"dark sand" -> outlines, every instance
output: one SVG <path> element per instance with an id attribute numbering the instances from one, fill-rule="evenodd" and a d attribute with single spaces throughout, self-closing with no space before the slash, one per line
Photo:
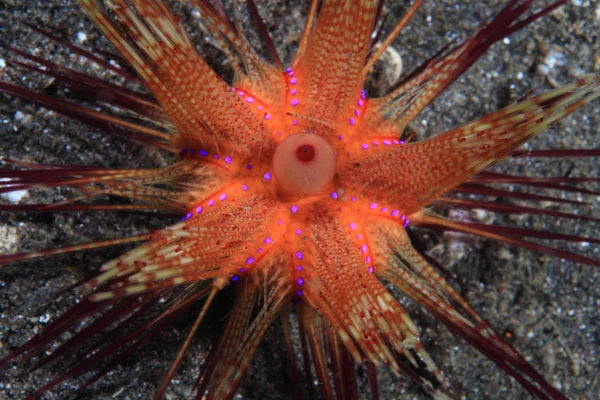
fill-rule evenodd
<path id="1" fill-rule="evenodd" d="M 468 300 L 500 333 L 509 330 L 514 334 L 514 346 L 556 387 L 573 399 L 592 399 L 600 391 L 598 306 L 600 302 L 599 273 L 596 269 L 488 241 L 449 235 L 431 238 L 432 254 L 450 265 L 471 291 Z M 421 138 L 437 133 L 504 106 L 533 88 L 536 93 L 600 70 L 600 5 L 597 1 L 573 0 L 552 15 L 497 45 L 416 120 Z M 0 94 L 0 155 L 32 162 L 122 167 L 159 166 L 166 162 L 162 154 L 94 131 L 87 126 Z M 0 357 L 6 355 L 71 305 L 75 297 L 67 294 L 55 299 L 54 292 L 78 280 L 125 249 L 119 248 L 35 261 L 3 269 L 0 273 Z M 0 252 L 10 252 L 135 234 L 167 225 L 170 221 L 113 213 L 10 214 L 0 214 Z M 19 18 L 28 21 L 91 49 L 108 49 L 107 44 L 71 1 L 0 0 L 0 40 L 70 67 L 78 63 L 80 69 L 103 75 L 98 68 L 16 23 Z M 422 331 L 422 340 L 452 383 L 455 397 L 468 399 L 510 399 L 529 398 L 521 386 L 397 292 Z M 473 31 L 480 22 L 498 12 L 497 1 L 429 1 L 393 46 L 402 57 L 405 70 L 409 70 L 454 36 Z M 149 399 L 191 323 L 184 319 L 90 389 L 81 398 Z M 239 399 L 292 399 L 280 324 L 276 324 L 269 331 L 239 390 Z M 532 148 L 599 148 L 600 104 L 598 100 L 534 140 Z M 300 1 L 271 0 L 260 9 L 284 59 L 288 62 L 297 42 L 307 5 Z M 599 176 L 597 159 L 550 161 L 533 160 L 508 161 L 496 169 L 538 176 Z M 168 399 L 187 398 L 220 321 L 217 316 L 208 325 L 208 332 L 198 335 L 168 392 Z M 0 399 L 19 399 L 47 381 L 65 365 L 55 365 L 30 374 L 25 371 L 33 364 L 11 364 L 0 373 Z M 458 217 L 590 236 L 599 237 L 598 225 L 584 221 L 481 214 L 463 214 Z M 187 24 L 199 51 L 218 69 L 226 72 L 221 56 L 197 25 L 188 7 L 174 6 Z M 413 384 L 397 389 L 399 381 L 383 368 L 379 374 L 382 399 L 428 398 Z M 9 68 L 0 70 L 5 79 L 41 89 L 50 84 L 47 80 Z M 57 189 L 26 194 L 21 201 L 31 203 L 63 200 L 71 191 Z M 562 243 L 558 246 L 598 259 L 600 250 L 592 245 Z M 77 379 L 50 392 L 48 399 L 72 399 Z M 597 197 L 583 198 L 594 206 L 580 208 L 582 215 L 600 216 Z M 388 6 L 397 20 L 405 2 L 395 1 L 399 5 Z M 362 391 L 368 389 L 366 375 L 361 370 L 359 382 Z M 571 208 L 542 203 L 536 206 L 567 211 Z M 0 57 L 5 63 L 13 56 L 0 49 Z M 379 91 L 380 82 L 371 91 Z"/>

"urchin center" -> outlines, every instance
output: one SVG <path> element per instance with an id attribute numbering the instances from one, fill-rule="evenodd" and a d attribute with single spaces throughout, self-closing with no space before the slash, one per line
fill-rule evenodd
<path id="1" fill-rule="evenodd" d="M 312 195 L 320 193 L 332 180 L 336 171 L 336 157 L 333 149 L 326 139 L 318 135 L 310 133 L 303 133 L 289 136 L 277 146 L 273 158 L 273 170 L 279 187 L 284 193 L 294 195 Z"/>

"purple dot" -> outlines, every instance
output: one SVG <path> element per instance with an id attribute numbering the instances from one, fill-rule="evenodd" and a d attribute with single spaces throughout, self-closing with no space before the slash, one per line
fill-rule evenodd
<path id="1" fill-rule="evenodd" d="M 298 271 L 302 271 L 303 269 L 304 268 L 300 265 L 296 265 L 298 266 L 296 267 Z"/>
<path id="2" fill-rule="evenodd" d="M 255 100 L 251 97 L 246 97 L 246 102 L 250 103 L 251 104 L 255 102 Z"/>
<path id="3" fill-rule="evenodd" d="M 246 269 L 245 268 L 241 268 L 240 271 L 240 272 L 244 273 L 242 272 L 245 272 Z"/>
<path id="4" fill-rule="evenodd" d="M 356 197 L 352 197 L 351 200 L 352 202 L 356 202 L 357 198 L 356 200 Z"/>
<path id="5" fill-rule="evenodd" d="M 236 275 L 235 274 L 232 278 L 232 282 L 233 280 L 234 282 L 238 280 L 240 278 Z"/>
<path id="6" fill-rule="evenodd" d="M 371 263 L 371 258 L 372 257 L 368 256 L 366 258 L 366 263 L 369 264 Z"/>
<path id="7" fill-rule="evenodd" d="M 373 273 L 374 270 L 373 267 L 369 267 L 368 270 L 370 273 Z"/>
<path id="8" fill-rule="evenodd" d="M 293 106 L 297 106 L 299 102 L 298 99 L 295 98 L 291 100 L 291 105 Z"/>
<path id="9" fill-rule="evenodd" d="M 302 296 L 302 291 L 300 290 L 298 290 L 297 293 L 298 296 Z"/>
<path id="10" fill-rule="evenodd" d="M 361 107 L 364 105 L 363 99 L 359 99 L 357 102 L 358 106 Z"/>
<path id="11" fill-rule="evenodd" d="M 377 146 L 380 144 L 376 141 L 371 142 L 373 143 L 373 145 Z"/>
<path id="12" fill-rule="evenodd" d="M 357 109 L 355 109 L 354 112 L 355 116 L 359 116 L 360 114 L 359 110 Z"/>
<path id="13" fill-rule="evenodd" d="M 270 172 L 268 172 L 264 174 L 264 178 L 267 180 L 271 180 L 272 176 Z"/>
<path id="14" fill-rule="evenodd" d="M 356 230 L 357 227 L 355 223 L 353 222 L 351 222 L 350 225 L 351 230 Z"/>
<path id="15" fill-rule="evenodd" d="M 288 69 L 287 67 L 285 71 L 287 72 L 291 72 L 292 70 L 291 66 L 290 68 L 289 66 Z"/>
<path id="16" fill-rule="evenodd" d="M 250 264 L 254 263 L 255 259 L 253 257 L 249 257 L 246 261 L 246 264 Z"/>
<path id="17" fill-rule="evenodd" d="M 368 144 L 364 143 L 360 146 L 365 150 L 367 150 L 369 148 Z"/>
<path id="18" fill-rule="evenodd" d="M 243 192 L 244 191 L 247 191 L 248 189 L 248 187 L 245 183 L 242 187 Z"/>
<path id="19" fill-rule="evenodd" d="M 339 140 L 343 140 L 343 135 L 340 135 L 338 136 Z"/>
<path id="20" fill-rule="evenodd" d="M 291 212 L 294 214 L 298 211 L 299 207 L 296 205 L 292 205 L 290 208 Z"/>
<path id="21" fill-rule="evenodd" d="M 354 118 L 352 116 L 349 120 L 349 124 L 351 125 L 355 125 L 355 123 L 356 123 Z"/>
<path id="22" fill-rule="evenodd" d="M 242 91 L 238 91 L 238 93 L 240 96 L 244 96 L 245 93 Z"/>
<path id="23" fill-rule="evenodd" d="M 283 221 L 281 220 L 279 220 L 278 223 L 278 225 L 281 225 L 279 226 L 283 225 Z"/>
<path id="24" fill-rule="evenodd" d="M 393 144 L 397 144 L 396 145 L 400 144 L 398 140 L 393 140 Z"/>
<path id="25" fill-rule="evenodd" d="M 262 253 L 263 249 L 261 248 L 260 247 L 257 251 L 258 253 Z"/>
<path id="26" fill-rule="evenodd" d="M 219 158 L 219 157 L 216 153 L 214 156 L 214 159 L 218 160 Z"/>
<path id="27" fill-rule="evenodd" d="M 247 169 L 252 170 L 253 166 L 250 164 L 248 164 L 247 167 Z"/>
<path id="28" fill-rule="evenodd" d="M 293 120 L 293 123 L 291 123 L 295 126 L 299 125 L 298 124 L 298 120 Z"/>
<path id="29" fill-rule="evenodd" d="M 279 131 L 278 130 L 277 135 L 281 135 L 281 132 Z"/>
<path id="30" fill-rule="evenodd" d="M 291 90 L 290 93 L 292 95 L 296 95 L 297 91 L 297 89 L 295 88 Z"/>
<path id="31" fill-rule="evenodd" d="M 270 120 L 272 117 L 270 114 L 266 113 L 264 117 L 265 120 Z"/>
<path id="32" fill-rule="evenodd" d="M 363 99 L 363 101 L 366 97 L 366 92 L 363 88 L 363 90 L 361 90 L 361 99 Z"/>
<path id="33" fill-rule="evenodd" d="M 289 71 L 288 75 L 291 77 L 295 76 L 294 75 L 294 72 L 293 71 Z"/>
<path id="34" fill-rule="evenodd" d="M 267 244 L 267 245 L 272 243 L 273 242 L 272 238 L 268 237 L 266 239 L 265 237 L 264 243 Z"/>
<path id="35" fill-rule="evenodd" d="M 401 220 L 405 220 L 406 218 L 406 217 L 403 213 L 400 217 Z"/>
<path id="36" fill-rule="evenodd" d="M 204 149 L 200 150 L 200 152 L 201 156 L 206 157 L 208 154 L 209 153 L 205 150 Z"/>
<path id="37" fill-rule="evenodd" d="M 377 203 L 371 203 L 369 207 L 371 208 L 369 209 L 375 209 L 379 206 L 378 205 Z"/>
<path id="38" fill-rule="evenodd" d="M 182 222 L 186 220 L 186 218 L 187 217 L 183 216 L 180 221 L 182 221 Z"/>
<path id="39" fill-rule="evenodd" d="M 358 234 L 357 237 L 360 241 L 362 238 L 362 234 Z"/>
<path id="40" fill-rule="evenodd" d="M 382 140 L 382 142 L 384 145 L 389 146 L 391 145 L 391 142 L 390 141 L 386 139 L 387 140 Z"/>
<path id="41" fill-rule="evenodd" d="M 299 229 L 298 229 L 294 232 L 298 235 L 299 235 L 303 232 Z"/>
<path id="42" fill-rule="evenodd" d="M 192 213 L 190 212 L 189 211 L 186 215 L 187 220 L 188 219 L 192 217 Z"/>
<path id="43" fill-rule="evenodd" d="M 213 201 L 212 199 L 208 201 L 208 205 L 211 206 L 215 205 L 214 204 L 214 199 Z"/>
<path id="44" fill-rule="evenodd" d="M 302 286 L 304 283 L 304 279 L 300 277 L 297 280 L 298 285 Z"/>
<path id="45" fill-rule="evenodd" d="M 263 110 L 263 107 L 259 105 L 258 107 L 257 105 L 257 109 L 260 111 Z"/>
<path id="46" fill-rule="evenodd" d="M 399 211 L 397 210 L 392 210 L 391 215 L 391 216 L 396 217 L 399 213 Z"/>
<path id="47" fill-rule="evenodd" d="M 297 79 L 296 78 L 292 78 L 290 81 L 291 84 L 294 85 L 297 83 Z"/>
<path id="48" fill-rule="evenodd" d="M 385 207 L 384 207 L 380 210 L 385 213 L 389 210 Z"/>
<path id="49" fill-rule="evenodd" d="M 297 259 L 301 260 L 303 259 L 303 255 L 302 252 L 296 252 L 296 254 L 295 254 Z"/>
<path id="50" fill-rule="evenodd" d="M 228 156 L 226 156 L 224 160 L 225 160 L 226 164 L 231 164 L 232 160 L 232 158 Z"/>
<path id="51" fill-rule="evenodd" d="M 364 243 L 361 247 L 361 250 L 363 254 L 366 254 L 368 249 L 367 245 L 365 244 Z"/>
<path id="52" fill-rule="evenodd" d="M 405 141 L 404 140 L 400 140 L 399 144 L 400 143 L 402 145 L 406 144 L 405 143 Z"/>
<path id="53" fill-rule="evenodd" d="M 202 206 L 198 206 L 195 211 L 196 211 L 196 214 L 200 214 L 203 210 L 203 207 Z"/>
<path id="54" fill-rule="evenodd" d="M 331 193 L 331 198 L 333 199 L 337 199 L 338 197 L 338 195 L 335 191 Z"/>
<path id="55" fill-rule="evenodd" d="M 222 201 L 224 201 L 227 197 L 228 196 L 224 193 L 223 193 L 219 196 L 219 200 Z"/>

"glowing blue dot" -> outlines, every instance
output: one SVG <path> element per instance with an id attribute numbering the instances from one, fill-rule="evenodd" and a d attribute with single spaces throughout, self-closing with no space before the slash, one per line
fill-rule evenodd
<path id="1" fill-rule="evenodd" d="M 218 160 L 219 159 L 219 155 L 215 154 L 214 157 L 215 160 Z"/>
<path id="2" fill-rule="evenodd" d="M 296 292 L 298 293 L 297 294 L 298 296 L 302 296 L 302 291 L 300 290 Z"/>
<path id="3" fill-rule="evenodd" d="M 186 218 L 184 215 L 181 219 L 182 222 L 186 220 Z"/>
<path id="4" fill-rule="evenodd" d="M 198 206 L 195 211 L 196 211 L 196 214 L 198 214 L 202 212 L 203 211 L 203 207 L 202 206 Z"/>
<path id="5" fill-rule="evenodd" d="M 232 160 L 233 159 L 229 156 L 226 156 L 224 160 L 225 160 L 226 164 L 231 164 Z"/>
<path id="6" fill-rule="evenodd" d="M 246 260 L 246 264 L 251 264 L 256 260 L 252 257 L 250 257 Z"/>
<path id="7" fill-rule="evenodd" d="M 299 207 L 296 205 L 292 205 L 290 208 L 292 213 L 294 214 L 298 211 Z"/>
<path id="8" fill-rule="evenodd" d="M 188 219 L 192 217 L 192 212 L 188 212 L 186 215 L 187 220 Z"/>
<path id="9" fill-rule="evenodd" d="M 296 78 L 292 78 L 290 81 L 291 84 L 294 85 L 297 83 L 297 79 Z"/>
<path id="10" fill-rule="evenodd" d="M 301 265 L 297 265 L 297 267 L 296 267 L 298 271 L 302 271 L 303 269 Z"/>
<path id="11" fill-rule="evenodd" d="M 267 180 L 271 180 L 272 176 L 270 172 L 268 172 L 264 174 L 264 178 Z"/>
<path id="12" fill-rule="evenodd" d="M 388 140 L 383 140 L 382 143 L 387 146 L 391 145 L 391 142 Z"/>
<path id="13" fill-rule="evenodd" d="M 300 277 L 296 279 L 298 280 L 297 281 L 298 285 L 302 286 L 304 283 L 304 279 Z"/>
<path id="14" fill-rule="evenodd" d="M 298 251 L 300 252 L 296 252 L 296 254 L 295 254 L 297 259 L 301 260 L 303 259 L 303 255 L 302 252 Z"/>
<path id="15" fill-rule="evenodd" d="M 338 195 L 335 191 L 331 193 L 331 198 L 333 199 L 337 199 L 338 197 Z"/>
<path id="16" fill-rule="evenodd" d="M 206 150 L 202 149 L 200 151 L 201 156 L 205 157 L 209 154 L 208 153 Z"/>
<path id="17" fill-rule="evenodd" d="M 247 169 L 251 170 L 253 167 L 251 164 L 248 164 L 247 167 Z"/>
<path id="18" fill-rule="evenodd" d="M 286 67 L 286 72 L 290 72 L 293 70 L 291 69 L 293 68 L 289 67 L 287 69 Z"/>
<path id="19" fill-rule="evenodd" d="M 240 271 L 241 272 L 245 272 L 246 269 L 245 268 L 241 268 Z"/>
<path id="20" fill-rule="evenodd" d="M 236 275 L 235 274 L 232 278 L 233 283 L 234 282 L 238 280 L 240 278 Z"/>

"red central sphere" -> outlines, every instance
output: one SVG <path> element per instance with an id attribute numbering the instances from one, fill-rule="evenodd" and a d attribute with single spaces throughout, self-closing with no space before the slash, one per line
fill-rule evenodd
<path id="1" fill-rule="evenodd" d="M 309 144 L 307 144 L 299 147 L 298 148 L 296 154 L 299 160 L 304 162 L 308 162 L 312 161 L 315 157 L 316 152 L 314 146 Z"/>

